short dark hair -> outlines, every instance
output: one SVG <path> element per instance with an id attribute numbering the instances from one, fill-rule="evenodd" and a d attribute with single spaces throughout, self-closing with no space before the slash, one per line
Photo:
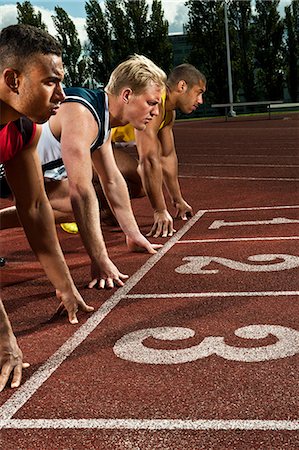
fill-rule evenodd
<path id="1" fill-rule="evenodd" d="M 62 56 L 62 48 L 59 42 L 47 32 L 31 25 L 20 24 L 9 26 L 3 29 L 0 34 L 0 67 L 2 70 L 6 67 L 13 65 L 17 65 L 16 69 L 22 69 L 27 59 L 35 54 L 39 53 L 47 55 L 48 54 L 54 54 L 58 56 Z"/>
<path id="2" fill-rule="evenodd" d="M 173 69 L 169 75 L 166 84 L 172 89 L 179 81 L 184 80 L 189 88 L 192 88 L 193 86 L 202 82 L 206 85 L 206 77 L 197 69 L 191 64 L 186 63 L 178 66 Z"/>

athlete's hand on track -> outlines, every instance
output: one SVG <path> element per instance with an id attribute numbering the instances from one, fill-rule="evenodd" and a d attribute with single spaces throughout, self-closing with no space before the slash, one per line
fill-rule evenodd
<path id="1" fill-rule="evenodd" d="M 176 231 L 173 227 L 173 220 L 171 216 L 168 212 L 167 210 L 164 210 L 160 212 L 156 211 L 154 213 L 154 223 L 151 230 L 146 236 L 160 237 L 171 237 Z"/>
<path id="2" fill-rule="evenodd" d="M 65 312 L 66 311 L 68 315 L 69 320 L 71 324 L 78 324 L 77 313 L 79 309 L 85 312 L 91 312 L 95 309 L 93 307 L 86 304 L 78 291 L 74 285 L 72 290 L 66 291 L 62 291 L 56 290 L 56 295 L 59 301 L 61 302 L 56 312 L 53 317 L 55 317 Z"/>
<path id="3" fill-rule="evenodd" d="M 163 247 L 163 244 L 153 244 L 148 241 L 141 233 L 138 237 L 134 238 L 126 236 L 126 241 L 129 251 L 134 252 L 147 252 L 151 254 L 155 254 L 157 249 Z"/>
<path id="4" fill-rule="evenodd" d="M 10 333 L 3 335 L 2 333 L 0 336 L 0 392 L 3 390 L 8 381 L 10 376 L 12 375 L 11 387 L 15 388 L 19 387 L 21 382 L 22 376 L 22 369 L 29 367 L 29 363 L 23 363 L 23 357 L 22 352 L 19 347 L 16 339 L 12 332 L 8 332 Z"/>
<path id="5" fill-rule="evenodd" d="M 179 218 L 183 220 L 187 220 L 193 216 L 193 212 L 192 208 L 187 202 L 182 199 L 180 202 L 174 202 L 174 206 L 176 210 L 175 217 L 175 218 Z"/>
<path id="6" fill-rule="evenodd" d="M 124 284 L 123 280 L 126 280 L 128 277 L 128 275 L 122 274 L 117 268 L 114 264 L 109 258 L 105 258 L 100 265 L 93 262 L 91 265 L 91 275 L 92 281 L 89 282 L 88 287 L 93 288 L 94 287 L 104 289 L 104 288 L 111 289 L 115 286 L 123 286 Z"/>

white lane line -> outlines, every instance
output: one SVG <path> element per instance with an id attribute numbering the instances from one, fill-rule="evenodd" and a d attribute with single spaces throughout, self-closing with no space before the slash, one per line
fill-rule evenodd
<path id="1" fill-rule="evenodd" d="M 205 211 L 200 210 L 154 255 L 148 259 L 144 265 L 133 275 L 129 279 L 122 288 L 120 288 L 75 332 L 73 336 L 66 341 L 19 389 L 0 407 L 0 419 L 11 419 L 14 414 L 26 403 L 39 388 L 74 350 L 78 347 L 112 310 L 143 277 L 165 254 L 200 218 L 204 215 Z"/>
<path id="2" fill-rule="evenodd" d="M 276 168 L 292 168 L 299 167 L 299 165 L 295 164 L 256 164 L 250 163 L 246 164 L 242 163 L 237 164 L 235 163 L 179 163 L 179 166 L 189 166 L 210 167 L 247 167 Z"/>
<path id="3" fill-rule="evenodd" d="M 276 155 L 268 154 L 270 155 L 260 154 L 247 154 L 243 155 L 237 154 L 204 154 L 196 153 L 192 154 L 188 153 L 188 158 L 191 157 L 199 157 L 197 158 L 204 157 L 223 157 L 244 158 L 263 158 L 267 159 L 271 158 L 275 160 L 278 158 L 299 158 L 299 155 Z M 272 147 L 267 149 L 272 150 Z M 224 147 L 220 147 L 221 149 Z"/>
<path id="4" fill-rule="evenodd" d="M 176 243 L 177 245 L 180 244 L 184 244 L 205 243 L 226 242 L 252 241 L 256 241 L 277 240 L 277 241 L 284 240 L 298 240 L 299 236 L 291 236 L 287 237 L 246 237 L 226 238 L 222 238 L 202 239 L 198 239 L 182 240 Z"/>
<path id="5" fill-rule="evenodd" d="M 295 431 L 299 430 L 299 420 L 268 420 L 246 419 L 216 420 L 212 419 L 200 420 L 166 419 L 14 419 L 10 420 L 0 420 L 0 428 L 21 429 L 84 429 L 127 430 L 206 430 L 259 430 L 274 431 L 278 430 L 285 431 Z"/>
<path id="6" fill-rule="evenodd" d="M 299 291 L 254 291 L 252 292 L 215 292 L 181 293 L 175 293 L 153 294 L 130 294 L 125 297 L 128 298 L 135 299 L 148 298 L 197 298 L 220 297 L 246 297 L 259 296 L 263 297 L 276 296 L 299 296 Z"/>
<path id="7" fill-rule="evenodd" d="M 254 207 L 256 206 L 250 207 L 241 207 L 229 208 L 213 209 L 209 209 L 205 210 L 206 213 L 223 212 L 228 212 L 249 211 L 254 211 L 269 210 L 290 209 L 298 209 L 299 205 L 281 205 L 279 206 L 262 206 Z"/>
<path id="8" fill-rule="evenodd" d="M 180 175 L 179 178 L 186 178 L 207 179 L 211 179 L 222 180 L 220 179 L 227 180 L 236 180 L 257 181 L 293 181 L 298 182 L 299 178 L 270 178 L 259 177 L 261 178 L 255 177 L 245 177 L 215 176 L 200 176 L 184 175 Z"/>
<path id="9" fill-rule="evenodd" d="M 219 229 L 223 227 L 249 226 L 262 225 L 271 225 L 294 224 L 298 224 L 299 220 L 297 219 L 292 219 L 284 217 L 274 217 L 274 218 L 266 220 L 258 220 L 236 221 L 232 222 L 223 220 L 217 220 L 212 223 L 209 227 L 209 229 Z"/>

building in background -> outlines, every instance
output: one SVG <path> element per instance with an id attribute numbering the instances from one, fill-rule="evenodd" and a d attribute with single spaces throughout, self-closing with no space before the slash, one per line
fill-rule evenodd
<path id="1" fill-rule="evenodd" d="M 173 67 L 186 62 L 190 53 L 192 46 L 192 44 L 188 41 L 188 37 L 186 33 L 185 28 L 183 34 L 181 33 L 173 34 L 169 35 L 169 38 L 172 44 L 173 48 Z"/>

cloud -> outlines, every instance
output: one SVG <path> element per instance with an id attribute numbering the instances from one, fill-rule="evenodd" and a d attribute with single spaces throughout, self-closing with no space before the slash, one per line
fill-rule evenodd
<path id="1" fill-rule="evenodd" d="M 162 8 L 164 12 L 164 18 L 168 21 L 169 25 L 169 33 L 183 32 L 183 25 L 187 20 L 187 8 L 185 5 L 185 0 L 162 0 Z M 149 13 L 151 12 L 152 0 L 146 0 L 149 5 Z"/>
<path id="2" fill-rule="evenodd" d="M 4 5 L 0 6 L 0 30 L 5 27 L 11 25 L 16 24 L 17 22 L 17 12 L 16 7 L 17 6 L 13 5 L 8 4 L 10 5 Z"/>
<path id="3" fill-rule="evenodd" d="M 188 21 L 188 9 L 184 4 L 183 2 L 176 6 L 176 13 L 174 17 L 172 22 L 170 22 L 169 27 L 169 32 L 172 33 L 178 33 L 178 32 L 182 33 L 183 31 L 183 25 L 187 23 Z"/>
<path id="4" fill-rule="evenodd" d="M 55 14 L 55 10 L 50 10 L 40 7 L 38 7 L 34 6 L 35 11 L 40 11 L 42 15 L 42 21 L 47 25 L 49 33 L 55 36 L 57 33 L 51 16 Z M 85 18 L 75 17 L 74 17 L 69 14 L 68 14 L 70 18 L 74 23 L 77 31 L 81 42 L 82 43 L 87 40 L 87 34 L 85 28 Z"/>
<path id="5" fill-rule="evenodd" d="M 0 5 L 0 30 L 5 27 L 9 25 L 17 24 L 17 10 L 16 5 Z M 42 16 L 42 20 L 47 26 L 49 33 L 54 36 L 57 34 L 51 15 L 55 15 L 55 11 L 33 5 L 35 12 L 40 11 Z M 74 22 L 81 42 L 82 43 L 87 40 L 87 34 L 85 28 L 85 18 L 71 17 L 73 16 L 69 15 L 70 19 Z"/>

